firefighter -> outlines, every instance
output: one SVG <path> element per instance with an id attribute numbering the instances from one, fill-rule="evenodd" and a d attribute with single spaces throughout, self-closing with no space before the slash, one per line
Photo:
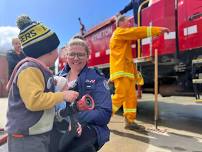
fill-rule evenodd
<path id="1" fill-rule="evenodd" d="M 169 32 L 167 28 L 159 27 L 129 27 L 129 22 L 128 17 L 121 15 L 116 19 L 116 28 L 111 37 L 109 46 L 110 48 L 110 81 L 113 81 L 115 88 L 115 93 L 112 97 L 113 111 L 113 113 L 116 113 L 119 108 L 123 105 L 124 115 L 126 123 L 125 126 L 126 129 L 134 129 L 138 127 L 134 121 L 136 118 L 137 106 L 137 102 L 136 91 L 135 87 L 138 76 L 133 60 L 131 45 L 131 42 L 135 40 L 145 38 L 151 36 L 157 36 L 165 32 Z"/>
<path id="2" fill-rule="evenodd" d="M 144 0 L 131 0 L 123 9 L 118 12 L 117 17 L 119 15 L 123 15 L 123 14 L 128 12 L 128 11 L 133 9 L 133 13 L 135 24 L 137 24 L 137 20 L 138 22 L 137 17 L 138 9 L 140 5 Z"/>
<path id="3" fill-rule="evenodd" d="M 71 102 L 75 100 L 78 96 L 78 92 L 74 91 L 70 91 L 54 92 L 54 86 L 53 73 L 47 68 L 53 65 L 55 61 L 58 56 L 57 48 L 60 42 L 56 34 L 42 24 L 40 23 L 34 22 L 27 16 L 20 16 L 17 20 L 17 25 L 20 30 L 19 37 L 21 41 L 23 48 L 24 53 L 29 57 L 22 60 L 20 62 L 15 68 L 12 74 L 8 84 L 9 93 L 8 98 L 8 103 L 7 120 L 6 129 L 8 133 L 8 152 L 49 152 L 48 147 L 50 143 L 50 131 L 52 130 L 54 117 L 55 117 L 55 105 L 60 102 L 67 101 Z"/>

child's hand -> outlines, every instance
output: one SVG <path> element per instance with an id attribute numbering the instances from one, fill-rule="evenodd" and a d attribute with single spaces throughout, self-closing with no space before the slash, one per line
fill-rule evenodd
<path id="1" fill-rule="evenodd" d="M 68 91 L 63 91 L 64 95 L 64 100 L 67 102 L 71 102 L 69 103 L 73 102 L 78 98 L 79 94 L 78 92 L 70 90 L 66 90 Z"/>

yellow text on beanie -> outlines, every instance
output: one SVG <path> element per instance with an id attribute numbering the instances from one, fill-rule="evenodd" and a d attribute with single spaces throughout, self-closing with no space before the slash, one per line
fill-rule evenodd
<path id="1" fill-rule="evenodd" d="M 29 16 L 21 16 L 19 17 L 18 17 L 16 22 L 18 27 L 20 30 L 20 32 L 18 36 L 22 44 L 23 50 L 26 55 L 30 57 L 37 58 L 43 55 L 51 52 L 57 48 L 60 42 L 56 34 L 41 23 L 34 21 L 31 20 Z"/>

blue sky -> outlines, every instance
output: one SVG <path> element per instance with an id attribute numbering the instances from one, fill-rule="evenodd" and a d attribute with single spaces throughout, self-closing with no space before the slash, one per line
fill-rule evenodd
<path id="1" fill-rule="evenodd" d="M 61 42 L 60 47 L 64 45 L 73 35 L 79 32 L 80 26 L 78 21 L 78 17 L 81 17 L 82 21 L 85 25 L 87 30 L 92 27 L 113 16 L 129 2 L 129 0 L 0 0 L 0 50 L 2 45 L 8 45 L 10 42 L 10 37 L 14 35 L 11 34 L 8 34 L 11 29 L 7 27 L 12 27 L 16 30 L 16 23 L 15 23 L 17 16 L 22 14 L 26 14 L 30 16 L 34 20 L 42 22 L 47 26 L 55 31 L 59 37 Z M 7 26 L 5 34 L 2 33 Z M 16 35 L 19 31 L 13 33 Z M 5 41 L 9 41 L 9 43 L 5 43 Z"/>

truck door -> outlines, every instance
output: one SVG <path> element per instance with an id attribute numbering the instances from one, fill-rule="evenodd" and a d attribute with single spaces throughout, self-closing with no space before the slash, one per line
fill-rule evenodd
<path id="1" fill-rule="evenodd" d="M 169 34 L 165 33 L 165 34 L 158 37 L 148 38 L 143 39 L 142 42 L 142 56 L 150 56 L 154 55 L 154 50 L 157 49 L 158 49 L 159 55 L 163 55 L 174 54 L 176 50 L 176 33 L 175 18 L 176 20 L 175 13 L 175 0 L 159 0 L 161 1 L 156 1 L 149 7 L 142 10 L 142 15 L 141 13 L 142 19 L 142 25 L 145 26 L 159 26 L 166 27 L 170 29 L 170 33 Z"/>
<path id="2" fill-rule="evenodd" d="M 178 3 L 178 21 L 179 39 L 179 45 L 180 51 L 184 51 L 198 48 L 202 47 L 202 0 L 179 0 Z"/>

